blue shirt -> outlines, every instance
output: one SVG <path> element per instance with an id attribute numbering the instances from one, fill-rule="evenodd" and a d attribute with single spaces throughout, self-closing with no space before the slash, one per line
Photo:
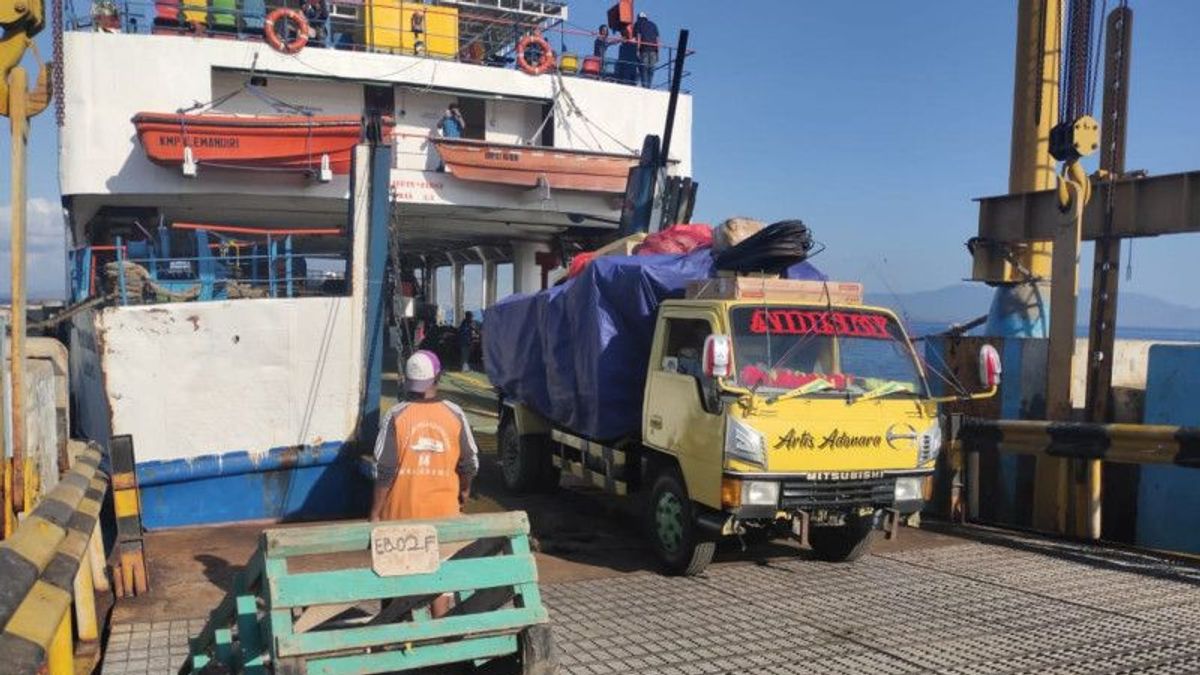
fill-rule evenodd
<path id="1" fill-rule="evenodd" d="M 445 115 L 440 122 L 444 137 L 451 138 L 461 138 L 463 133 L 463 129 L 458 119 L 450 115 Z"/>

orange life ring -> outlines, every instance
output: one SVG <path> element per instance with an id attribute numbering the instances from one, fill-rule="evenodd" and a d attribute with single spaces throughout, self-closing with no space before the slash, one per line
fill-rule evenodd
<path id="1" fill-rule="evenodd" d="M 309 25 L 302 13 L 294 9 L 282 7 L 274 10 L 265 17 L 264 35 L 265 39 L 270 46 L 276 50 L 286 54 L 293 54 L 298 52 L 306 45 L 309 38 Z M 296 25 L 296 36 L 288 42 L 283 42 L 276 29 L 276 24 L 285 18 Z"/>
<path id="2" fill-rule="evenodd" d="M 555 56 L 550 43 L 539 34 L 526 34 L 517 44 L 517 65 L 523 71 L 532 75 L 539 75 L 547 72 L 555 66 Z M 542 57 L 536 64 L 530 63 L 526 58 L 526 51 L 532 46 L 541 49 Z"/>

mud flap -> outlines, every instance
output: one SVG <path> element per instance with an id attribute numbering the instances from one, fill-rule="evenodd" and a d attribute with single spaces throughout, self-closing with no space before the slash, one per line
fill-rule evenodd
<path id="1" fill-rule="evenodd" d="M 899 529 L 902 517 L 899 511 L 895 509 L 883 509 L 881 513 L 881 528 L 885 534 L 885 539 L 892 540 L 898 536 Z"/>
<path id="2" fill-rule="evenodd" d="M 809 513 L 802 511 L 798 511 L 793 518 L 792 523 L 792 534 L 799 542 L 801 548 L 809 548 L 809 534 L 811 517 Z"/>

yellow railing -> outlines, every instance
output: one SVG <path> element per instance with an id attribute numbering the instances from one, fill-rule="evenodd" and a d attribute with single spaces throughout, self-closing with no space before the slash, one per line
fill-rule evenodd
<path id="1" fill-rule="evenodd" d="M 48 673 L 52 675 L 90 672 L 99 656 L 99 633 L 94 592 L 109 589 L 98 515 L 108 487 L 108 476 L 98 468 L 102 457 L 98 446 L 90 445 L 77 455 L 72 468 L 0 546 L 0 668 L 6 673 Z"/>

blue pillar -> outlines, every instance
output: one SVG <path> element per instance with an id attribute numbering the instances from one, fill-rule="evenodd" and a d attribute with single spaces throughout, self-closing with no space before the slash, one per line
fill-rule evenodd
<path id="1" fill-rule="evenodd" d="M 121 306 L 128 305 L 128 298 L 126 284 L 126 278 L 124 265 L 125 257 L 123 242 L 122 237 L 115 237 L 115 247 L 118 266 L 118 278 Z"/>
<path id="2" fill-rule="evenodd" d="M 206 230 L 196 230 L 195 238 L 197 252 L 198 272 L 201 284 L 200 300 L 212 300 L 214 292 L 215 270 L 215 264 L 209 246 L 209 237 Z"/>
<path id="3" fill-rule="evenodd" d="M 379 404 L 385 336 L 385 299 L 383 293 L 388 253 L 388 237 L 390 226 L 390 183 L 392 160 L 392 146 L 373 143 L 367 154 L 370 167 L 366 194 L 369 199 L 367 245 L 365 265 L 366 279 L 365 297 L 366 327 L 364 353 L 365 385 L 360 403 L 362 412 L 361 439 L 368 443 L 372 442 L 378 430 L 379 420 Z M 352 169 L 351 195 L 364 193 L 352 183 L 358 175 L 357 169 Z M 352 198 L 350 208 L 352 223 L 355 206 Z M 356 151 L 354 156 L 356 163 L 363 155 Z"/>
<path id="4" fill-rule="evenodd" d="M 272 239 L 270 235 L 267 236 L 268 259 L 268 271 L 269 293 L 271 298 L 276 298 L 276 276 L 275 272 L 276 252 L 276 241 Z"/>
<path id="5" fill-rule="evenodd" d="M 286 277 L 286 293 L 288 298 L 293 297 L 293 272 L 292 247 L 293 239 L 291 234 L 286 236 L 284 245 L 285 253 L 285 261 L 286 267 L 285 271 Z"/>
<path id="6" fill-rule="evenodd" d="M 159 247 L 159 256 L 165 259 L 169 259 L 171 255 L 170 237 L 169 230 L 161 218 L 158 229 Z"/>

